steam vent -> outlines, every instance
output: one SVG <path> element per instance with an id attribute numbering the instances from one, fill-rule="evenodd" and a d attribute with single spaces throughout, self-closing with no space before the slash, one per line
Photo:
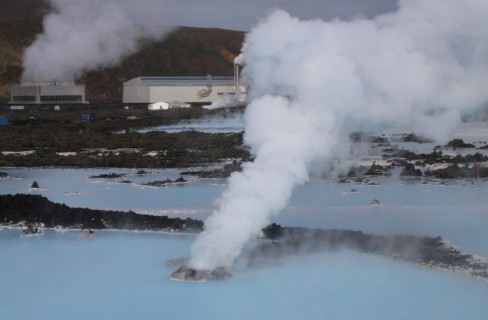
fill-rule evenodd
<path id="1" fill-rule="evenodd" d="M 23 82 L 17 85 L 13 85 L 11 88 L 11 97 L 10 104 L 77 104 L 88 103 L 85 100 L 85 85 L 78 85 L 73 82 L 67 81 L 30 81 L 28 82 Z"/>
<path id="2" fill-rule="evenodd" d="M 188 281 L 201 282 L 212 281 L 223 280 L 227 279 L 231 277 L 231 274 L 224 267 L 220 267 L 213 270 L 197 270 L 190 268 L 185 265 L 183 265 L 171 274 L 170 279 L 176 281 Z"/>

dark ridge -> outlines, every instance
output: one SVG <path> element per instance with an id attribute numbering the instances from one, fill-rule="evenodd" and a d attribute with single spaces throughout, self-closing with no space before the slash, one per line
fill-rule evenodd
<path id="1" fill-rule="evenodd" d="M 262 230 L 267 238 L 275 240 L 259 245 L 251 254 L 269 256 L 280 256 L 284 254 L 290 254 L 314 252 L 324 250 L 354 249 L 366 253 L 380 254 L 423 263 L 432 261 L 445 263 L 451 265 L 462 266 L 472 257 L 467 254 L 462 254 L 459 250 L 446 246 L 441 237 L 436 237 L 401 235 L 394 235 L 388 236 L 367 234 L 360 231 L 329 229 L 331 230 L 288 227 L 284 227 L 274 224 Z"/>
<path id="2" fill-rule="evenodd" d="M 52 202 L 44 197 L 37 195 L 15 194 L 17 195 L 0 195 L 0 225 L 11 226 L 20 224 L 41 226 L 49 228 L 57 227 L 83 229 L 109 229 L 130 230 L 153 231 L 198 232 L 203 229 L 203 224 L 201 221 L 192 219 L 170 218 L 166 216 L 158 216 L 138 214 L 131 212 L 97 210 L 85 208 L 71 208 L 65 205 Z"/>
<path id="3" fill-rule="evenodd" d="M 488 280 L 488 262 L 470 254 L 464 253 L 449 245 L 440 237 L 401 235 L 377 235 L 367 234 L 360 231 L 344 230 L 329 230 L 294 227 L 283 227 L 276 224 L 272 224 L 262 230 L 266 239 L 271 239 L 251 249 L 248 254 L 248 261 L 250 265 L 259 264 L 262 259 L 277 258 L 285 256 L 347 249 L 370 254 L 376 254 L 414 263 L 429 267 L 462 272 L 468 275 Z"/>

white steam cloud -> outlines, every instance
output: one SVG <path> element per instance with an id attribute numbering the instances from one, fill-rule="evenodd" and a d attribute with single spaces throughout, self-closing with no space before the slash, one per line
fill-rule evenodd
<path id="1" fill-rule="evenodd" d="M 243 75 L 250 84 L 251 101 L 245 114 L 246 124 L 245 142 L 250 145 L 256 157 L 254 162 L 245 164 L 243 171 L 230 176 L 228 188 L 218 200 L 218 209 L 207 220 L 203 231 L 192 245 L 190 265 L 197 269 L 212 269 L 219 266 L 231 267 L 247 242 L 260 234 L 261 230 L 286 206 L 293 189 L 309 180 L 309 172 L 314 163 L 328 161 L 341 155 L 350 132 L 362 129 L 370 130 L 386 127 L 413 129 L 441 141 L 448 139 L 450 131 L 456 127 L 462 112 L 479 107 L 488 100 L 488 18 L 488 2 L 484 0 L 431 0 L 427 1 L 401 0 L 397 11 L 368 20 L 359 18 L 353 21 L 301 21 L 282 11 L 274 11 L 248 34 L 242 51 L 245 65 Z"/>
<path id="2" fill-rule="evenodd" d="M 133 53 L 138 49 L 137 40 L 143 37 L 154 38 L 163 36 L 163 31 L 168 32 L 160 26 L 142 27 L 135 26 L 122 6 L 113 1 L 83 0 L 51 0 L 56 10 L 46 16 L 43 25 L 44 31 L 24 53 L 23 61 L 24 71 L 21 79 L 31 81 L 47 80 L 52 81 L 72 81 L 81 76 L 83 72 L 101 67 L 113 66 L 119 63 L 122 58 Z"/>

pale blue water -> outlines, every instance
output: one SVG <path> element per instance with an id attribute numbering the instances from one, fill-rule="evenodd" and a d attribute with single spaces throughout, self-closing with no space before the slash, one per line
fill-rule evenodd
<path id="1" fill-rule="evenodd" d="M 93 240 L 80 239 L 77 232 L 57 233 L 51 230 L 40 236 L 23 237 L 18 230 L 3 229 L 0 233 L 0 319 L 303 319 L 485 319 L 488 312 L 488 283 L 452 273 L 424 268 L 379 257 L 351 252 L 328 253 L 284 260 L 258 268 L 236 270 L 232 280 L 212 283 L 180 283 L 167 280 L 172 270 L 165 266 L 165 260 L 187 256 L 194 236 L 100 231 Z M 378 179 L 379 186 L 339 184 L 317 179 L 296 191 L 289 206 L 277 221 L 282 224 L 329 228 L 344 228 L 376 233 L 402 233 L 443 236 L 464 250 L 488 257 L 488 207 L 486 197 L 488 186 L 487 182 L 459 183 L 448 186 L 433 184 L 407 183 L 394 179 Z M 34 179 L 46 190 L 38 192 L 52 200 L 72 206 L 128 210 L 204 218 L 211 212 L 214 200 L 223 189 L 225 180 L 192 180 L 188 184 L 160 189 L 140 187 L 137 182 L 178 178 L 179 170 L 154 171 L 152 176 L 135 176 L 135 170 L 2 169 L 18 179 L 0 180 L 0 193 L 33 193 L 28 188 Z M 124 171 L 132 174 L 127 178 L 134 184 L 121 184 L 114 181 L 88 179 L 90 175 Z M 369 204 L 375 197 L 383 203 L 378 209 Z M 360 192 L 351 193 L 352 187 Z"/>
<path id="2" fill-rule="evenodd" d="M 289 205 L 276 222 L 292 226 L 351 229 L 380 234 L 394 234 L 403 233 L 444 237 L 465 250 L 488 257 L 488 181 L 472 181 L 450 182 L 448 186 L 433 183 L 423 184 L 419 182 L 403 181 L 397 178 L 377 178 L 378 185 L 374 186 L 347 184 L 341 184 L 316 178 L 304 186 L 296 189 Z M 30 193 L 44 195 L 53 201 L 75 207 L 84 207 L 100 209 L 133 211 L 143 213 L 204 219 L 214 210 L 214 202 L 225 188 L 226 179 L 199 179 L 189 176 L 184 176 L 189 182 L 183 185 L 173 185 L 166 188 L 154 188 L 140 186 L 144 182 L 169 179 L 174 180 L 180 176 L 180 170 L 148 170 L 151 175 L 136 175 L 136 169 L 26 169 L 2 168 L 1 170 L 21 179 L 0 179 L 0 194 Z M 109 172 L 128 173 L 126 177 L 118 179 L 91 179 L 90 176 Z M 28 188 L 35 179 L 44 190 L 32 191 Z M 373 199 L 379 199 L 382 204 L 378 209 L 370 205 Z M 119 183 L 123 180 L 131 180 L 131 184 Z M 350 189 L 356 189 L 358 193 L 352 193 Z"/>
<path id="3" fill-rule="evenodd" d="M 153 131 L 161 131 L 173 133 L 187 131 L 197 131 L 207 133 L 238 133 L 244 131 L 245 127 L 243 116 L 239 114 L 237 114 L 227 118 L 219 117 L 197 120 L 180 121 L 178 124 L 153 127 L 142 129 L 137 131 L 143 133 Z"/>
<path id="4" fill-rule="evenodd" d="M 25 169 L 4 168 L 0 170 L 6 172 L 12 177 L 16 177 L 21 179 L 0 179 L 0 194 L 30 193 L 43 195 L 56 202 L 63 203 L 75 207 L 83 207 L 116 210 L 131 210 L 142 213 L 162 214 L 169 215 L 178 214 L 205 213 L 209 215 L 213 201 L 223 189 L 224 180 L 215 179 L 209 182 L 203 179 L 196 179 L 190 176 L 183 176 L 190 183 L 183 185 L 175 185 L 165 188 L 158 188 L 142 186 L 142 183 L 169 179 L 174 180 L 180 177 L 180 170 L 156 170 L 146 169 L 152 174 L 146 175 L 136 175 L 137 170 L 125 169 Z M 128 174 L 127 176 L 117 179 L 95 179 L 89 177 L 112 172 Z M 33 181 L 37 181 L 43 190 L 33 191 L 29 189 Z M 124 180 L 132 181 L 130 184 L 120 182 Z"/>

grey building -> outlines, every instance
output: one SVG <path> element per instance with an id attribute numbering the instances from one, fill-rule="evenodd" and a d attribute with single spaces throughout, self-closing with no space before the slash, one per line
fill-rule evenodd
<path id="1" fill-rule="evenodd" d="M 23 82 L 17 85 L 13 85 L 11 88 L 11 95 L 10 104 L 77 104 L 88 103 L 85 99 L 85 85 L 78 85 L 73 82 L 59 81 L 33 81 L 31 82 Z"/>
<path id="2" fill-rule="evenodd" d="M 227 97 L 230 101 L 243 102 L 246 95 L 246 88 L 238 84 L 233 76 L 224 77 L 226 76 L 213 77 L 209 75 L 205 77 L 140 77 L 129 80 L 124 83 L 123 92 L 123 102 L 126 104 L 146 104 L 158 102 L 164 102 L 168 103 L 177 102 L 193 104 L 206 104 L 214 102 L 221 98 Z"/>

